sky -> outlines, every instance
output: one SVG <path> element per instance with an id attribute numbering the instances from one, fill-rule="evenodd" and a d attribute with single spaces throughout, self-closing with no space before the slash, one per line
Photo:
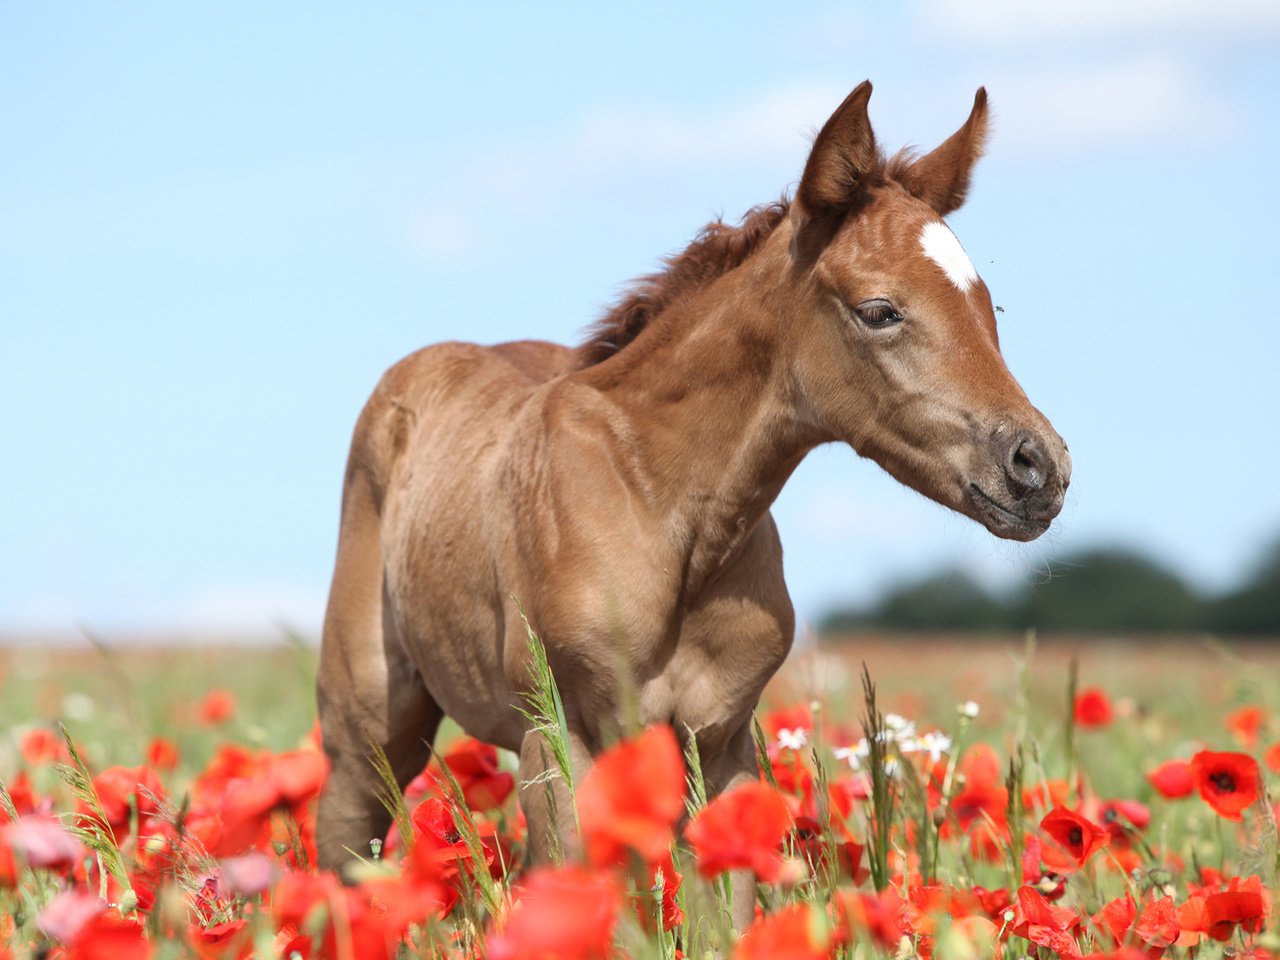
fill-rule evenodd
<path id="1" fill-rule="evenodd" d="M 384 368 L 432 341 L 540 338 L 573 343 L 632 277 L 650 271 L 715 215 L 731 219 L 795 186 L 813 133 L 858 81 L 872 79 L 871 117 L 882 145 L 933 147 L 963 122 L 979 84 L 989 89 L 995 129 L 966 206 L 949 219 L 1000 306 L 1001 342 L 1011 370 L 1070 445 L 1075 466 L 1068 503 L 1050 534 L 1029 546 L 1007 543 L 903 487 L 846 447 L 821 447 L 804 462 L 776 504 L 788 579 L 802 621 L 813 622 L 834 604 L 865 600 L 891 581 L 957 562 L 994 585 L 1054 575 L 1055 559 L 1092 544 L 1128 543 L 1152 551 L 1207 591 L 1233 583 L 1280 530 L 1280 339 L 1277 304 L 1280 125 L 1280 5 L 1271 0 L 906 0 L 898 4 L 736 3 L 384 4 L 99 4 L 70 11 L 10 3 L 0 10 L 0 637 L 66 635 L 87 627 L 107 637 L 318 630 L 332 567 L 343 462 L 355 417 Z"/>

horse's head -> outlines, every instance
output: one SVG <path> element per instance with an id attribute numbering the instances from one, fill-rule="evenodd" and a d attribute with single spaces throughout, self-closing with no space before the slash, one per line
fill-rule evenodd
<path id="1" fill-rule="evenodd" d="M 856 88 L 818 133 L 790 211 L 794 290 L 807 308 L 797 312 L 795 378 L 806 414 L 823 433 L 846 441 L 905 484 L 978 521 L 1000 537 L 1029 541 L 1044 532 L 1061 508 L 1072 468 L 1066 445 L 1041 412 L 1033 407 L 1001 357 L 991 296 L 943 217 L 962 205 L 987 129 L 986 94 L 980 88 L 970 116 L 960 130 L 927 156 L 882 159 L 867 116 L 870 83 Z"/>

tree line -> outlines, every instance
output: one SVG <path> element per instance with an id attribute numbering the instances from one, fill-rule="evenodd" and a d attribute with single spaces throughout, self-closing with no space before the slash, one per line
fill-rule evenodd
<path id="1" fill-rule="evenodd" d="M 1278 538 L 1239 585 L 1215 595 L 1197 591 L 1175 572 L 1137 549 L 1116 547 L 1092 548 L 1055 560 L 1045 578 L 1002 593 L 988 590 L 960 568 L 947 568 L 920 579 L 893 585 L 868 606 L 833 609 L 819 624 L 819 633 L 836 634 L 862 630 L 988 632 L 1025 631 L 1089 633 L 1113 632 L 1146 633 L 1210 632 L 1223 635 L 1280 637 L 1280 542 Z"/>

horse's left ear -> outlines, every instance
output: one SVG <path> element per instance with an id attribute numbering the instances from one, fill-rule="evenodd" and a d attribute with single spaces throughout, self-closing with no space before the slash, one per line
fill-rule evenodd
<path id="1" fill-rule="evenodd" d="M 983 87 L 978 89 L 970 116 L 960 129 L 930 153 L 914 161 L 897 178 L 908 192 L 928 205 L 941 216 L 946 216 L 964 203 L 970 184 L 973 167 L 983 151 L 988 131 L 987 91 Z"/>

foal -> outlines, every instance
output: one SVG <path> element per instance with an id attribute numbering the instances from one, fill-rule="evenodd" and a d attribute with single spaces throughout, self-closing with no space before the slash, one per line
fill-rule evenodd
<path id="1" fill-rule="evenodd" d="M 1044 532 L 1061 507 L 1071 468 L 1066 445 L 1021 390 L 1001 359 L 990 295 L 943 218 L 962 204 L 988 127 L 984 89 L 961 129 L 926 156 L 881 157 L 867 115 L 871 85 L 855 88 L 817 135 L 793 201 L 755 209 L 738 228 L 715 222 L 662 273 L 643 280 L 576 351 L 544 342 L 435 345 L 405 358 L 385 375 L 358 420 L 346 473 L 337 561 L 325 622 L 318 681 L 320 721 L 333 772 L 318 810 L 320 865 L 337 869 L 388 829 L 389 817 L 375 796 L 368 738 L 382 745 L 402 786 L 423 767 L 444 714 L 475 736 L 517 752 L 533 856 L 553 849 L 539 739 L 516 708 L 529 684 L 523 609 L 543 640 L 562 696 L 578 776 L 622 722 L 624 690 L 641 720 L 693 731 L 712 793 L 758 778 L 749 720 L 763 687 L 790 651 L 794 622 L 770 505 L 805 453 L 824 442 L 843 441 L 909 486 L 1009 539 L 1030 540 Z"/>

